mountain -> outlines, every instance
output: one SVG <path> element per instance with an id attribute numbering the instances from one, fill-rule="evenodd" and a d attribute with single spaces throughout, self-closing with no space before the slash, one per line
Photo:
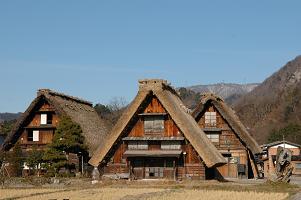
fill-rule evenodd
<path id="1" fill-rule="evenodd" d="M 281 137 L 281 132 L 277 130 L 297 130 L 288 128 L 293 127 L 297 124 L 300 128 L 301 122 L 301 56 L 299 56 L 289 62 L 277 72 L 267 79 L 248 94 L 244 95 L 235 102 L 234 108 L 242 121 L 249 129 L 250 132 L 258 142 L 262 144 L 267 141 L 273 132 L 278 132 Z M 295 134 L 294 138 L 299 137 Z"/>
<path id="2" fill-rule="evenodd" d="M 5 121 L 9 121 L 17 119 L 21 114 L 22 113 L 0 113 L 0 123 Z"/>
<path id="3" fill-rule="evenodd" d="M 256 83 L 248 84 L 243 84 L 223 83 L 217 83 L 219 84 L 205 85 L 199 85 L 187 87 L 187 89 L 191 90 L 197 93 L 206 93 L 210 92 L 220 96 L 225 99 L 225 101 L 231 104 L 243 95 L 251 91 L 260 84 Z"/>
<path id="4" fill-rule="evenodd" d="M 200 98 L 200 94 L 211 92 L 209 93 L 214 93 L 222 97 L 227 103 L 231 105 L 238 99 L 245 94 L 251 91 L 257 86 L 260 85 L 256 83 L 252 84 L 244 84 L 222 83 L 217 83 L 219 84 L 205 85 L 198 85 L 186 87 L 182 87 L 177 89 L 184 103 L 188 108 L 193 109 L 199 102 Z"/>

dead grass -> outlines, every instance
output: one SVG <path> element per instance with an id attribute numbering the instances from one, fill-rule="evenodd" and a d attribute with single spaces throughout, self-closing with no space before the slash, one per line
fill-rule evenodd
<path id="1" fill-rule="evenodd" d="M 70 199 L 74 200 L 81 199 L 85 199 L 118 200 L 130 200 L 128 199 L 135 200 L 141 199 L 150 200 L 173 200 L 177 199 L 206 200 L 213 200 L 217 199 L 222 200 L 242 200 L 240 199 L 249 200 L 282 200 L 288 197 L 288 193 L 274 193 L 252 192 L 239 192 L 233 191 L 211 190 L 203 190 L 181 189 L 169 189 L 147 188 L 107 188 L 94 188 L 78 190 L 73 190 L 65 191 L 67 190 L 49 189 L 18 189 L 20 190 L 6 189 L 0 190 L 1 194 L 1 199 L 28 199 L 32 200 L 49 199 Z"/>
<path id="2" fill-rule="evenodd" d="M 226 200 L 230 199 L 233 200 L 262 200 L 278 200 L 287 199 L 298 192 L 300 192 L 300 188 L 296 186 L 288 184 L 262 183 L 255 182 L 247 183 L 238 183 L 234 182 L 222 183 L 215 181 L 190 181 L 178 183 L 167 181 L 152 182 L 134 181 L 108 181 L 95 185 L 91 185 L 89 181 L 77 179 L 72 180 L 68 179 L 68 184 L 54 186 L 50 185 L 28 189 L 23 188 L 0 189 L 0 200 L 7 199 L 42 199 L 46 200 L 51 199 L 82 199 L 129 200 L 136 200 L 141 199 L 150 200 L 154 200 L 195 199 L 205 199 L 211 200 L 215 199 Z"/>

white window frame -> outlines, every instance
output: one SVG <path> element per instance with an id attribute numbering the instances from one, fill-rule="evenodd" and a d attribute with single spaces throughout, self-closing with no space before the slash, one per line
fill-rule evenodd
<path id="1" fill-rule="evenodd" d="M 41 114 L 41 123 L 39 124 L 43 125 L 47 125 L 47 114 L 43 114 L 45 113 Z"/>
<path id="2" fill-rule="evenodd" d="M 217 113 L 215 112 L 205 112 L 205 125 L 208 126 L 216 126 L 217 124 Z"/>
<path id="3" fill-rule="evenodd" d="M 216 133 L 212 133 L 214 134 L 206 134 L 210 141 L 214 143 L 219 143 L 220 134 Z"/>
<path id="4" fill-rule="evenodd" d="M 39 140 L 39 130 L 33 130 L 33 140 L 31 141 L 35 142 L 38 142 Z"/>

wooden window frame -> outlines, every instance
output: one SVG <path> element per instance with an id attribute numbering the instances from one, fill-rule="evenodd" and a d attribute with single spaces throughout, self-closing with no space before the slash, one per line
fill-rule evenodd
<path id="1" fill-rule="evenodd" d="M 218 143 L 219 145 L 220 141 L 220 134 L 218 133 L 206 133 L 207 136 L 209 140 L 213 143 Z M 218 137 L 213 137 L 216 136 Z"/>
<path id="2" fill-rule="evenodd" d="M 205 112 L 205 126 L 208 127 L 216 127 L 217 125 L 217 112 L 211 112 L 207 111 L 209 112 Z"/>
<path id="3" fill-rule="evenodd" d="M 165 128 L 164 121 L 165 123 L 165 119 L 164 116 L 160 115 L 151 115 L 149 116 L 144 116 L 144 133 L 147 135 L 157 134 L 161 134 L 164 133 Z"/>
<path id="4" fill-rule="evenodd" d="M 146 141 L 129 141 L 128 145 L 128 149 L 131 150 L 148 150 L 148 142 Z"/>

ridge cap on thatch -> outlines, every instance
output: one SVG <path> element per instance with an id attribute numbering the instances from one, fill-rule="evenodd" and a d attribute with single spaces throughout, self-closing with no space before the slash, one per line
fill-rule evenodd
<path id="1" fill-rule="evenodd" d="M 240 120 L 233 109 L 228 105 L 225 102 L 221 97 L 215 94 L 211 93 L 204 93 L 201 97 L 200 102 L 197 106 L 192 113 L 192 115 L 195 119 L 204 111 L 206 103 L 211 102 L 215 106 L 223 117 L 229 124 L 230 126 L 234 131 L 246 145 L 253 154 L 257 154 L 262 152 L 262 151 L 258 144 L 255 140 L 249 133 L 246 128 Z"/>
<path id="2" fill-rule="evenodd" d="M 89 105 L 91 106 L 94 104 L 91 102 L 78 97 L 73 96 L 58 92 L 55 91 L 50 89 L 38 89 L 37 96 L 42 95 L 50 95 L 59 96 L 68 100 L 76 101 L 76 102 Z"/>
<path id="3" fill-rule="evenodd" d="M 118 121 L 113 128 L 110 133 L 103 141 L 103 142 L 95 152 L 89 163 L 94 166 L 98 166 L 105 158 L 112 148 L 112 147 L 120 138 L 129 125 L 132 119 L 138 112 L 140 107 L 150 94 L 152 94 L 156 96 L 162 104 L 184 135 L 190 142 L 204 161 L 207 166 L 210 167 L 221 165 L 226 163 L 225 159 L 218 151 L 215 147 L 209 140 L 205 134 L 200 128 L 190 114 L 188 114 L 186 109 L 180 104 L 184 105 L 176 91 L 169 85 L 168 85 L 166 80 L 156 79 L 145 79 L 139 81 L 139 89 L 137 95 L 127 108 L 123 113 Z"/>

